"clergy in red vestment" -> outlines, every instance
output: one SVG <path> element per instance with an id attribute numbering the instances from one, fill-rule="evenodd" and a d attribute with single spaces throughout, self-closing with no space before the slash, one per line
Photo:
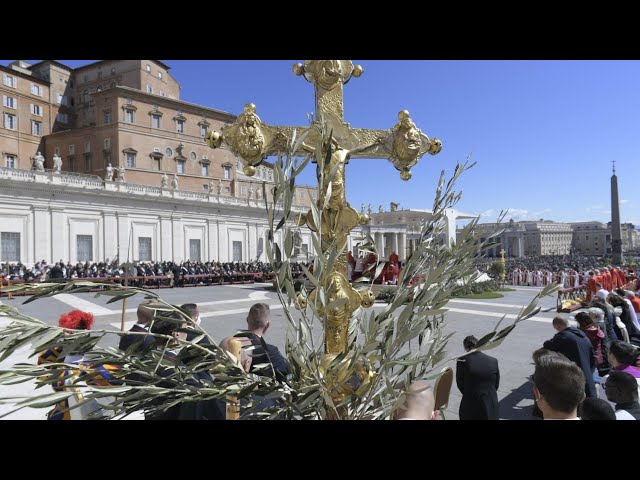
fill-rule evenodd
<path id="1" fill-rule="evenodd" d="M 608 291 L 612 291 L 613 289 L 613 280 L 610 272 L 609 269 L 605 269 L 602 275 L 603 279 L 603 287 Z"/>
<path id="2" fill-rule="evenodd" d="M 602 277 L 598 274 L 596 269 L 596 274 L 591 275 L 587 283 L 587 290 L 586 301 L 589 302 L 598 289 L 598 285 L 602 285 Z"/>
<path id="3" fill-rule="evenodd" d="M 618 278 L 619 288 L 623 288 L 626 284 L 627 282 L 627 278 L 625 273 L 622 269 L 618 268 L 617 270 L 617 274 Z"/>

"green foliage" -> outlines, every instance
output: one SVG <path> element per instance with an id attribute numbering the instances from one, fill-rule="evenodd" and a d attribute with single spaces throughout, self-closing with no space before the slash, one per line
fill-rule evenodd
<path id="1" fill-rule="evenodd" d="M 286 351 L 291 367 L 291 374 L 281 383 L 264 374 L 271 366 L 252 374 L 247 373 L 197 325 L 191 324 L 210 344 L 204 345 L 181 341 L 170 348 L 178 353 L 175 359 L 165 355 L 172 337 L 154 334 L 158 346 L 144 354 L 134 354 L 100 346 L 100 340 L 108 335 L 117 336 L 121 332 L 108 330 L 76 331 L 66 334 L 59 328 L 22 314 L 12 306 L 0 305 L 0 316 L 13 322 L 0 331 L 0 359 L 4 359 L 23 346 L 30 344 L 35 353 L 51 348 L 62 349 L 62 355 L 83 354 L 93 366 L 85 367 L 89 375 L 97 375 L 96 366 L 112 365 L 116 378 L 107 386 L 97 386 L 88 380 L 74 382 L 86 400 L 113 397 L 107 408 L 113 416 L 120 418 L 138 410 L 162 411 L 180 403 L 223 398 L 232 395 L 242 401 L 244 418 L 322 419 L 329 418 L 356 419 L 389 419 L 402 401 L 405 388 L 413 380 L 435 378 L 447 359 L 446 346 L 451 334 L 444 334 L 447 302 L 457 293 L 478 293 L 474 282 L 479 276 L 473 261 L 478 254 L 497 245 L 489 240 L 482 242 L 474 219 L 462 229 L 455 245 L 448 246 L 438 241 L 446 227 L 445 210 L 456 206 L 462 195 L 453 189 L 461 175 L 472 166 L 468 161 L 455 167 L 452 178 L 447 181 L 441 172 L 434 198 L 432 218 L 421 226 L 420 242 L 402 270 L 396 291 L 387 306 L 378 313 L 360 308 L 354 312 L 349 325 L 349 357 L 341 355 L 328 366 L 330 371 L 344 361 L 350 379 L 361 361 L 375 373 L 365 390 L 349 396 L 336 406 L 321 366 L 324 350 L 324 334 L 317 308 L 326 306 L 328 295 L 320 281 L 323 272 L 332 270 L 347 246 L 333 242 L 325 252 L 315 256 L 313 273 L 304 268 L 307 280 L 296 293 L 290 263 L 303 259 L 294 256 L 293 237 L 301 229 L 293 223 L 293 204 L 296 177 L 312 159 L 316 161 L 323 185 L 324 162 L 331 158 L 330 143 L 331 133 L 321 121 L 298 137 L 294 132 L 287 154 L 278 158 L 274 167 L 274 193 L 272 202 L 267 200 L 266 182 L 263 187 L 268 226 L 266 254 L 276 273 L 276 290 L 289 326 Z M 47 393 L 16 404 L 16 410 L 26 405 L 44 408 L 64 397 L 48 389 L 70 366 L 63 364 L 19 364 L 0 372 L 0 384 L 12 384 L 38 379 L 38 388 L 46 386 Z M 497 347 L 518 323 L 538 313 L 538 299 L 554 292 L 556 288 L 549 286 L 544 288 L 509 326 L 499 329 L 502 320 L 479 341 L 478 349 L 485 350 Z M 99 294 L 112 296 L 111 301 L 119 301 L 136 294 L 150 295 L 156 298 L 154 320 L 173 312 L 188 322 L 186 313 L 162 300 L 154 292 L 105 284 Z M 87 291 L 96 286 L 91 282 L 69 282 L 61 284 L 26 285 L 12 288 L 39 288 L 38 293 L 28 301 L 61 293 Z M 308 295 L 307 288 L 317 288 L 316 303 L 310 301 L 304 311 L 293 308 L 297 294 Z M 369 234 L 359 240 L 358 250 L 375 253 L 375 243 Z M 194 386 L 193 380 L 198 372 L 213 373 L 213 382 Z M 257 412 L 253 407 L 265 397 L 275 404 L 265 411 Z M 315 224 L 320 226 L 321 207 L 313 203 L 310 210 Z M 321 231 L 311 232 L 314 249 L 321 253 Z M 303 153 L 302 146 L 306 139 L 315 146 L 313 153 Z M 327 192 L 319 192 L 326 200 L 335 170 L 329 173 Z M 488 239 L 494 238 L 502 232 L 497 229 Z M 497 283 L 492 281 L 490 289 L 498 289 Z M 382 264 L 371 278 L 379 276 Z M 14 403 L 16 398 L 0 400 Z"/>
<path id="2" fill-rule="evenodd" d="M 487 280 L 489 281 L 477 282 L 473 282 L 462 285 L 455 289 L 454 296 L 461 296 L 473 294 L 480 294 L 486 292 L 494 292 L 499 290 L 501 285 L 497 280 Z"/>
<path id="3" fill-rule="evenodd" d="M 473 299 L 493 299 L 502 298 L 505 296 L 499 293 L 489 291 L 487 292 L 473 294 L 457 295 L 456 296 L 456 297 Z"/>
<path id="4" fill-rule="evenodd" d="M 487 271 L 488 275 L 492 278 L 495 279 L 499 279 L 503 273 L 505 273 L 506 269 L 504 264 L 500 261 L 496 261 L 492 263 L 491 263 Z"/>
<path id="5" fill-rule="evenodd" d="M 378 300 L 385 302 L 391 302 L 394 298 L 396 294 L 396 289 L 394 288 L 390 288 L 386 287 L 388 288 L 383 288 L 378 294 L 375 299 Z"/>

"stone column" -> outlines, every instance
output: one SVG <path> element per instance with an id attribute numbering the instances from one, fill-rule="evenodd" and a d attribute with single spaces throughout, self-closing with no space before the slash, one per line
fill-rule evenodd
<path id="1" fill-rule="evenodd" d="M 398 236 L 399 234 L 396 232 L 392 233 L 391 234 L 391 246 L 392 252 L 390 253 L 395 253 L 399 255 Z"/>
<path id="2" fill-rule="evenodd" d="M 173 246 L 172 223 L 170 217 L 160 217 L 160 259 L 158 260 L 165 261 L 171 261 L 173 258 Z"/>
<path id="3" fill-rule="evenodd" d="M 33 206 L 34 218 L 34 257 L 37 261 L 46 260 L 48 264 L 52 262 L 50 246 L 51 242 L 49 226 L 50 227 L 49 211 L 48 207 L 40 206 Z"/>
<path id="4" fill-rule="evenodd" d="M 117 233 L 118 229 L 116 216 L 115 212 L 103 212 L 104 234 L 103 245 L 104 243 L 104 259 L 108 258 L 113 261 L 117 253 L 117 246 L 118 240 Z"/>
<path id="5" fill-rule="evenodd" d="M 66 248 L 67 243 L 65 241 L 65 234 L 68 230 L 67 224 L 64 221 L 64 210 L 61 208 L 50 208 L 51 222 L 51 248 L 52 262 L 57 262 L 62 259 L 65 262 L 69 260 L 69 254 L 67 246 Z M 115 242 L 115 234 L 112 241 Z"/>
<path id="6" fill-rule="evenodd" d="M 118 260 L 120 264 L 127 261 L 128 255 L 130 259 L 133 254 L 132 250 L 129 254 L 130 246 L 129 248 L 130 240 L 130 226 L 129 219 L 127 214 L 116 213 L 117 219 L 117 233 L 116 254 L 119 254 Z"/>
<path id="7" fill-rule="evenodd" d="M 449 246 L 456 241 L 456 215 L 454 209 L 449 208 L 445 210 L 445 230 L 444 228 L 445 233 L 446 245 Z"/>
<path id="8" fill-rule="evenodd" d="M 209 261 L 219 261 L 220 256 L 219 247 L 219 237 L 218 224 L 216 220 L 208 219 L 208 229 L 209 251 Z"/>
<path id="9" fill-rule="evenodd" d="M 384 258 L 384 248 L 385 244 L 384 239 L 384 234 L 381 232 L 375 232 L 375 245 L 379 255 L 380 259 Z"/>
<path id="10" fill-rule="evenodd" d="M 397 234 L 399 246 L 398 244 L 398 254 L 400 261 L 405 262 L 406 262 L 407 257 L 406 246 L 407 241 L 406 238 L 406 234 L 405 232 L 401 232 Z"/>
<path id="11" fill-rule="evenodd" d="M 623 266 L 622 237 L 620 219 L 619 197 L 617 177 L 615 173 L 615 166 L 611 180 L 611 213 L 612 217 L 611 228 L 612 250 L 612 259 L 614 266 Z"/>
<path id="12" fill-rule="evenodd" d="M 257 257 L 257 228 L 255 223 L 248 223 L 248 233 L 247 237 L 248 247 L 248 257 L 246 261 L 251 261 Z"/>
<path id="13" fill-rule="evenodd" d="M 176 216 L 171 216 L 172 226 L 172 245 L 173 261 L 179 263 L 185 260 L 184 242 L 185 238 L 182 219 Z"/>
<path id="14" fill-rule="evenodd" d="M 228 242 L 228 233 L 226 221 L 219 221 L 218 227 L 219 229 L 219 245 L 218 249 L 219 253 L 219 262 L 226 262 L 230 261 L 230 256 Z"/>

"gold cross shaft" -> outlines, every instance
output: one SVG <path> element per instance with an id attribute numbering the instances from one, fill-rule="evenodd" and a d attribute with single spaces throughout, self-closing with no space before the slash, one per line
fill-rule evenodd
<path id="1" fill-rule="evenodd" d="M 366 224 L 369 216 L 356 212 L 346 200 L 345 183 L 345 166 L 351 158 L 388 158 L 398 170 L 403 180 L 411 178 L 411 169 L 425 153 L 436 155 L 443 147 L 438 139 L 431 139 L 417 128 L 406 109 L 400 112 L 395 126 L 387 130 L 352 128 L 344 120 L 343 86 L 352 78 L 363 75 L 363 69 L 349 60 L 308 60 L 294 65 L 293 71 L 314 85 L 316 108 L 313 124 L 309 127 L 271 126 L 261 121 L 254 104 L 247 104 L 234 123 L 222 132 L 209 132 L 205 140 L 210 147 L 217 148 L 224 142 L 230 150 L 247 164 L 243 171 L 248 176 L 255 175 L 255 168 L 268 156 L 285 152 L 296 130 L 299 136 L 308 131 L 303 148 L 313 150 L 318 143 L 319 126 L 322 121 L 332 133 L 330 162 L 318 171 L 319 190 L 318 205 L 322 209 L 321 226 L 315 225 L 310 211 L 298 224 L 307 224 L 312 231 L 321 231 L 321 246 L 324 254 L 334 245 L 345 245 L 350 231 L 360 223 Z M 373 305 L 373 293 L 369 290 L 357 291 L 350 285 L 347 272 L 345 251 L 340 251 L 334 272 L 323 273 L 320 283 L 324 286 L 327 306 L 335 299 L 342 307 L 319 310 L 325 321 L 325 348 L 328 353 L 341 353 L 347 350 L 347 330 L 349 318 L 360 305 L 367 307 Z M 332 188 L 326 207 L 324 198 L 330 183 Z M 310 300 L 314 301 L 315 289 L 310 295 Z M 331 179 L 328 172 L 335 172 Z"/>

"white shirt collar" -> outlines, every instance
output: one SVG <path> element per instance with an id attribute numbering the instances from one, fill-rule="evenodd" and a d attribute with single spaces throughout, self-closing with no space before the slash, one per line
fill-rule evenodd
<path id="1" fill-rule="evenodd" d="M 580 420 L 579 416 L 574 418 L 560 419 L 554 419 L 548 418 L 550 419 L 545 418 L 544 420 L 561 420 L 559 421 L 564 420 Z"/>

